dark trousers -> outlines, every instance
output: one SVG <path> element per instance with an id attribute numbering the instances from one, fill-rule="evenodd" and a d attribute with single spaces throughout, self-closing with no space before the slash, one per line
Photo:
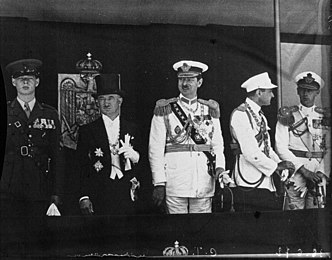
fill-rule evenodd
<path id="1" fill-rule="evenodd" d="M 278 210 L 282 210 L 283 197 L 277 197 L 275 192 L 272 192 L 266 189 L 262 189 L 256 188 L 255 189 L 251 188 L 241 187 L 239 186 L 232 189 L 234 200 L 234 208 L 236 212 L 256 212 L 265 211 Z"/>

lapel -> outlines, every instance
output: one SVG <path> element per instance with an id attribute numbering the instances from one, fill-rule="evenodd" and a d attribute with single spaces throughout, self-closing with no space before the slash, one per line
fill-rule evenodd
<path id="1" fill-rule="evenodd" d="M 10 106 L 11 107 L 11 111 L 9 113 L 10 116 L 18 117 L 19 118 L 21 122 L 27 122 L 28 120 L 28 119 L 23 109 L 20 104 L 17 100 L 16 97 L 12 102 Z"/>
<path id="2" fill-rule="evenodd" d="M 102 151 L 105 151 L 104 155 L 105 159 L 110 161 L 110 150 L 109 145 L 108 138 L 104 122 L 103 123 L 102 117 L 99 117 L 94 123 L 92 126 L 92 132 L 97 148 L 101 147 Z"/>

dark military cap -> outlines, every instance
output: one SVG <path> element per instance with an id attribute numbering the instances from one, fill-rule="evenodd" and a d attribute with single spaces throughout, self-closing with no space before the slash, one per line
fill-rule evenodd
<path id="1" fill-rule="evenodd" d="M 120 75 L 118 74 L 101 74 L 95 77 L 95 78 L 97 89 L 97 93 L 93 94 L 93 97 L 96 98 L 101 95 L 117 94 L 121 96 L 122 97 L 126 96 L 125 95 L 124 91 L 121 90 L 120 85 Z"/>
<path id="2" fill-rule="evenodd" d="M 318 90 L 324 86 L 324 82 L 321 78 L 320 76 L 313 72 L 309 71 L 305 72 L 303 72 L 299 74 L 295 77 L 295 81 L 296 81 L 298 87 L 312 90 Z"/>
<path id="3" fill-rule="evenodd" d="M 12 77 L 12 78 L 16 78 L 20 76 L 27 75 L 32 75 L 38 77 L 39 77 L 40 71 L 39 73 L 39 69 L 43 63 L 39 60 L 35 59 L 22 59 L 9 63 L 6 67 L 6 69 Z"/>

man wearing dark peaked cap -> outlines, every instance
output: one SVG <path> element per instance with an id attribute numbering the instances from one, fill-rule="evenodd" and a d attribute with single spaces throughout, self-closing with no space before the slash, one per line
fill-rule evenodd
<path id="1" fill-rule="evenodd" d="M 4 216 L 44 216 L 49 206 L 53 203 L 58 207 L 61 205 L 60 196 L 62 192 L 64 167 L 61 156 L 60 137 L 60 126 L 58 114 L 55 108 L 37 101 L 35 97 L 35 92 L 40 83 L 39 75 L 42 62 L 36 59 L 21 59 L 13 62 L 7 65 L 6 69 L 11 77 L 12 85 L 17 89 L 17 96 L 12 102 L 8 102 L 7 107 L 7 135 L 5 153 L 1 181 L 0 197 L 1 201 L 1 214 Z"/>
<path id="2" fill-rule="evenodd" d="M 79 130 L 79 136 L 77 149 L 79 168 L 81 179 L 81 194 L 79 200 L 79 204 L 82 214 L 87 215 L 127 215 L 135 213 L 137 194 L 137 189 L 139 188 L 138 171 L 140 157 L 139 148 L 140 139 L 137 126 L 121 117 L 121 111 L 120 111 L 124 96 L 124 92 L 120 88 L 119 74 L 101 74 L 96 77 L 97 93 L 93 95 L 101 112 L 101 117 L 93 122 L 83 126 Z"/>

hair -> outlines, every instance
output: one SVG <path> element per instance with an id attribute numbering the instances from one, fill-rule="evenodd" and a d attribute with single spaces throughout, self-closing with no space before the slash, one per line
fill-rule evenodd
<path id="1" fill-rule="evenodd" d="M 202 75 L 203 74 L 198 74 L 200 75 L 196 76 L 197 80 L 198 81 L 203 78 Z"/>

